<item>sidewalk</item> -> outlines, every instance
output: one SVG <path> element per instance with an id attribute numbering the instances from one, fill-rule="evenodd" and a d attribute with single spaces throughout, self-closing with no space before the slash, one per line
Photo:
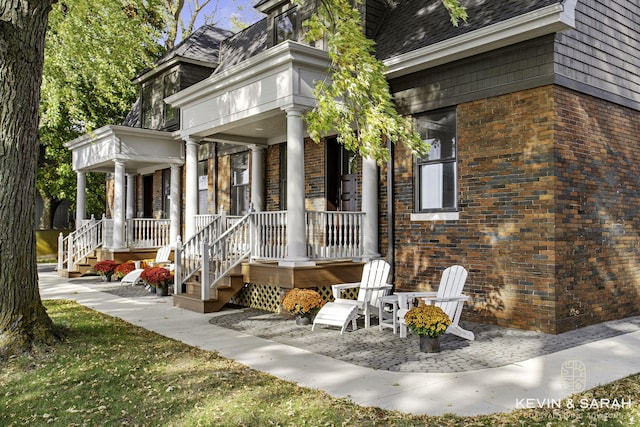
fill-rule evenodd
<path id="1" fill-rule="evenodd" d="M 55 272 L 41 271 L 39 275 L 42 299 L 70 299 L 98 311 L 196 347 L 212 351 L 256 369 L 307 387 L 324 390 L 332 396 L 349 398 L 357 404 L 419 414 L 441 415 L 447 413 L 462 415 L 474 415 L 510 411 L 528 399 L 557 400 L 572 394 L 571 390 L 563 389 L 561 369 L 565 362 L 579 361 L 586 366 L 586 389 L 622 378 L 640 371 L 640 331 L 631 332 L 499 367 L 459 372 L 435 373 L 409 372 L 397 372 L 360 366 L 321 354 L 212 324 L 211 319 L 227 314 L 199 314 L 173 307 L 171 298 L 144 297 L 138 298 L 127 298 L 100 291 L 98 286 L 57 277 Z M 242 311 L 227 310 L 229 315 Z M 626 396 L 610 396 L 621 400 Z M 474 357 L 472 352 L 467 352 L 467 357 Z"/>

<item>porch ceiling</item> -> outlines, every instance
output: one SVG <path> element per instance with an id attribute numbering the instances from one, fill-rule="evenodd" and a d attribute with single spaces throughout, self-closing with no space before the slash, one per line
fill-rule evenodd
<path id="1" fill-rule="evenodd" d="M 80 137 L 65 144 L 65 147 L 72 151 L 73 169 L 77 171 L 94 172 L 114 172 L 114 160 L 121 160 L 125 162 L 125 173 L 142 173 L 146 170 L 151 171 L 168 167 L 173 164 L 184 164 L 184 143 L 178 137 L 166 132 L 112 125 L 108 125 Z"/>

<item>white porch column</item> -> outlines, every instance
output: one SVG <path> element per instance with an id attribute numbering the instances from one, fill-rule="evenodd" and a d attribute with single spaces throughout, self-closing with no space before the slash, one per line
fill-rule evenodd
<path id="1" fill-rule="evenodd" d="M 135 215 L 135 179 L 136 175 L 132 174 L 127 174 L 126 177 L 126 219 L 133 219 Z"/>
<path id="2" fill-rule="evenodd" d="M 180 232 L 180 212 L 181 206 L 180 202 L 181 182 L 180 165 L 171 165 L 171 177 L 170 200 L 170 245 L 175 248 Z"/>
<path id="3" fill-rule="evenodd" d="M 77 184 L 76 207 L 76 230 L 80 227 L 86 215 L 86 173 L 78 170 L 77 175 Z"/>
<path id="4" fill-rule="evenodd" d="M 118 159 L 114 161 L 115 165 L 114 172 L 114 195 L 113 218 L 113 245 L 112 249 L 121 249 L 125 247 L 124 235 L 125 219 L 125 211 L 124 207 L 125 199 L 125 161 Z"/>
<path id="5" fill-rule="evenodd" d="M 185 180 L 186 193 L 185 198 L 185 241 L 193 235 L 196 231 L 196 226 L 195 217 L 198 211 L 198 173 L 197 169 L 198 163 L 198 150 L 199 146 L 198 141 L 194 138 L 189 137 L 185 139 L 186 147 Z"/>
<path id="6" fill-rule="evenodd" d="M 251 177 L 251 202 L 253 205 L 253 210 L 259 212 L 264 211 L 265 177 L 265 147 L 256 145 L 251 146 L 252 159 L 251 162 L 252 166 Z"/>
<path id="7" fill-rule="evenodd" d="M 378 170 L 376 162 L 374 159 L 368 157 L 362 159 L 362 209 L 365 214 L 364 218 L 363 231 L 364 258 L 369 260 L 381 257 L 378 251 L 378 216 L 379 212 L 378 199 Z"/>
<path id="8" fill-rule="evenodd" d="M 304 172 L 304 128 L 302 118 L 303 109 L 298 108 L 291 108 L 286 110 L 287 118 L 287 233 L 287 253 L 285 262 L 280 264 L 294 265 L 307 264 L 306 249 L 305 191 Z"/>

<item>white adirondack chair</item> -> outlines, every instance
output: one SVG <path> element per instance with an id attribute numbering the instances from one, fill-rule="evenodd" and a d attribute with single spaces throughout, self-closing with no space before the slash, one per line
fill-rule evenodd
<path id="1" fill-rule="evenodd" d="M 171 246 L 165 246 L 158 249 L 156 256 L 153 260 L 147 260 L 145 261 L 148 266 L 155 267 L 164 267 L 170 270 L 173 270 L 174 265 L 169 259 L 171 251 Z M 123 277 L 120 282 L 121 285 L 129 284 L 134 285 L 138 282 L 141 274 L 144 270 L 144 268 L 139 268 L 132 271 Z"/>
<path id="2" fill-rule="evenodd" d="M 317 323 L 341 327 L 341 335 L 351 321 L 353 331 L 357 329 L 356 319 L 360 313 L 365 317 L 365 328 L 370 327 L 370 316 L 378 313 L 379 299 L 389 293 L 392 285 L 387 283 L 390 270 L 390 266 L 385 260 L 374 260 L 365 264 L 363 271 L 361 282 L 332 285 L 332 290 L 335 302 L 329 302 L 322 307 L 315 317 L 312 328 L 313 331 Z M 341 291 L 351 288 L 359 288 L 357 300 L 341 298 Z"/>
<path id="3" fill-rule="evenodd" d="M 474 340 L 474 336 L 473 332 L 466 330 L 459 326 L 459 321 L 464 303 L 470 298 L 462 293 L 467 276 L 467 272 L 465 268 L 459 265 L 455 265 L 445 269 L 442 275 L 439 287 L 437 292 L 431 292 L 419 293 L 413 294 L 428 304 L 433 304 L 440 307 L 450 318 L 452 323 L 447 329 L 446 333 L 453 334 L 469 340 Z M 399 308 L 397 312 L 397 318 L 400 329 L 400 337 L 407 337 L 407 327 L 404 318 L 405 314 L 412 308 L 413 304 L 412 298 L 408 299 L 404 298 L 399 298 Z"/>

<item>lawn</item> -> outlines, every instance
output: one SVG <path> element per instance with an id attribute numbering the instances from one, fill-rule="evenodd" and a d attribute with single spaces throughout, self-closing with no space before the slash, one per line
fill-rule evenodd
<path id="1" fill-rule="evenodd" d="M 44 301 L 55 323 L 66 330 L 66 340 L 54 347 L 39 349 L 35 355 L 16 357 L 0 362 L 0 426 L 37 425 L 70 426 L 120 425 L 145 426 L 403 426 L 427 425 L 448 426 L 583 425 L 622 426 L 640 425 L 640 374 L 571 397 L 573 402 L 619 396 L 631 401 L 631 406 L 619 409 L 589 408 L 569 408 L 566 402 L 560 408 L 524 409 L 505 414 L 473 417 L 459 417 L 452 415 L 440 417 L 418 416 L 356 405 L 346 399 L 335 399 L 323 392 L 305 388 L 257 371 L 213 353 L 197 349 L 91 310 L 69 301 Z"/>

